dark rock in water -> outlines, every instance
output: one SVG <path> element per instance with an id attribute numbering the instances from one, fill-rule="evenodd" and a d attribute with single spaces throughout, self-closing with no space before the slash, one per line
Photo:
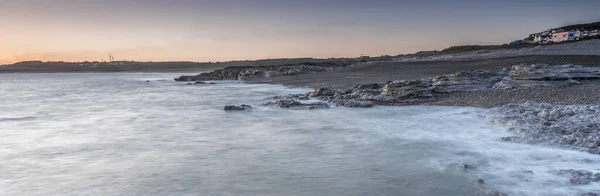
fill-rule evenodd
<path id="1" fill-rule="evenodd" d="M 468 170 L 472 170 L 477 169 L 475 167 L 467 164 L 464 164 L 463 169 Z"/>
<path id="2" fill-rule="evenodd" d="M 239 111 L 252 109 L 253 108 L 249 105 L 248 105 L 243 104 L 239 106 L 231 105 L 225 106 L 224 109 L 226 111 Z"/>
<path id="3" fill-rule="evenodd" d="M 285 99 L 294 100 L 309 100 L 310 98 L 305 94 L 288 94 L 290 95 L 281 96 L 277 96 L 269 98 L 270 99 L 281 100 Z"/>
<path id="4" fill-rule="evenodd" d="M 534 172 L 530 170 L 525 170 L 527 171 L 523 171 L 523 173 L 528 174 L 534 174 Z"/>
<path id="5" fill-rule="evenodd" d="M 326 103 L 321 102 L 309 103 L 303 103 L 298 101 L 292 100 L 280 100 L 275 102 L 276 105 L 281 108 L 306 108 L 310 109 L 325 108 L 329 108 L 329 105 Z"/>
<path id="6" fill-rule="evenodd" d="M 482 179 L 478 179 L 477 183 L 480 184 L 485 184 L 485 181 Z"/>
<path id="7" fill-rule="evenodd" d="M 366 108 L 373 107 L 374 105 L 372 102 L 368 101 L 363 101 L 351 100 L 347 100 L 343 105 L 343 106 L 348 107 L 362 108 Z"/>
<path id="8" fill-rule="evenodd" d="M 146 82 L 151 82 L 148 80 L 146 80 Z"/>
<path id="9" fill-rule="evenodd" d="M 213 82 L 198 81 L 197 81 L 192 84 L 217 84 Z"/>

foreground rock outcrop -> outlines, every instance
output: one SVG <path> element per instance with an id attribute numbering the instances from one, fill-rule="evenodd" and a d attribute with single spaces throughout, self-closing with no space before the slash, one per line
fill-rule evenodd
<path id="1" fill-rule="evenodd" d="M 508 127 L 514 136 L 503 138 L 505 140 L 524 143 L 556 145 L 574 147 L 596 154 L 600 154 L 600 105 L 556 105 L 532 102 L 528 102 L 523 104 L 513 104 L 491 109 L 489 118 L 492 122 Z"/>

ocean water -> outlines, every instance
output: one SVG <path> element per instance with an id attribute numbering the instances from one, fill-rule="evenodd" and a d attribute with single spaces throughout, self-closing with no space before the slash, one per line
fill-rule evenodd
<path id="1" fill-rule="evenodd" d="M 358 109 L 338 107 L 316 110 L 291 110 L 259 105 L 272 96 L 306 92 L 310 89 L 291 89 L 282 86 L 228 82 L 212 85 L 188 85 L 171 80 L 178 74 L 4 74 L 0 75 L 0 195 L 287 195 L 296 196 L 329 195 L 475 195 L 482 190 L 491 189 L 515 195 L 576 195 L 586 192 L 600 192 L 599 183 L 579 186 L 570 185 L 568 179 L 554 174 L 556 169 L 583 169 L 600 172 L 600 156 L 579 152 L 503 142 L 498 138 L 508 135 L 505 129 L 488 123 L 485 109 L 457 107 L 381 107 Z M 225 112 L 222 107 L 229 104 L 249 104 L 255 107 L 253 111 Z M 464 170 L 464 164 L 472 165 L 474 169 Z M 478 184 L 477 179 L 486 180 L 484 185 Z"/>

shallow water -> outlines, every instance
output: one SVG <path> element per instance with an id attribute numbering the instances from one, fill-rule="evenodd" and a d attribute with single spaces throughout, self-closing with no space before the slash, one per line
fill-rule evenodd
<path id="1" fill-rule="evenodd" d="M 2 74 L 0 78 L 0 187 L 0 195 L 471 195 L 483 188 L 495 189 L 513 195 L 572 195 L 593 191 L 600 192 L 598 184 L 571 186 L 566 178 L 554 175 L 552 171 L 558 169 L 585 169 L 600 172 L 600 157 L 585 153 L 503 142 L 497 139 L 507 135 L 504 128 L 489 124 L 485 118 L 486 109 L 447 107 L 377 107 L 369 109 L 335 108 L 319 110 L 290 110 L 261 106 L 267 97 L 292 93 L 304 93 L 309 89 L 292 89 L 275 85 L 260 85 L 228 82 L 214 85 L 189 85 L 173 82 L 171 74 Z M 257 109 L 241 112 L 226 112 L 221 109 L 228 104 L 251 104 Z M 463 164 L 475 165 L 475 170 L 464 171 Z M 486 185 L 477 185 L 478 178 L 485 179 Z"/>

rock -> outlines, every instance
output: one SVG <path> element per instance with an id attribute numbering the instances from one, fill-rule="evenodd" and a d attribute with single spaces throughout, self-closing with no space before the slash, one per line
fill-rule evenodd
<path id="1" fill-rule="evenodd" d="M 570 85 L 569 81 L 559 80 L 552 80 L 548 81 L 544 80 L 516 80 L 508 78 L 507 78 L 495 83 L 492 87 L 492 89 L 500 89 L 502 90 L 520 88 L 542 87 L 564 87 Z"/>
<path id="2" fill-rule="evenodd" d="M 477 183 L 480 184 L 485 184 L 485 181 L 482 179 L 478 179 Z"/>
<path id="3" fill-rule="evenodd" d="M 269 99 L 281 100 L 283 99 L 296 100 L 309 100 L 310 98 L 305 94 L 288 94 L 290 95 L 280 96 L 276 96 Z"/>
<path id="4" fill-rule="evenodd" d="M 314 72 L 321 72 L 330 71 L 336 68 L 339 68 L 351 65 L 357 61 L 351 60 L 341 60 L 338 59 L 334 60 L 311 63 L 291 64 L 287 64 L 268 66 L 239 66 L 227 67 L 223 69 L 215 70 L 211 72 L 203 73 L 193 76 L 182 76 L 174 79 L 177 81 L 187 81 L 210 80 L 249 80 L 259 78 L 265 78 L 285 76 L 292 75 L 296 75 Z"/>
<path id="5" fill-rule="evenodd" d="M 542 64 L 529 65 L 531 66 L 523 65 L 515 65 L 509 72 L 508 77 L 506 77 L 492 86 L 493 89 L 509 89 L 527 87 L 563 87 L 578 84 L 582 83 L 573 79 L 600 79 L 600 68 L 594 67 L 588 67 L 573 65 L 550 66 Z"/>
<path id="6" fill-rule="evenodd" d="M 352 99 L 347 101 L 342 105 L 346 107 L 362 108 L 366 108 L 373 107 L 374 105 L 372 102 L 368 101 L 362 101 L 352 100 Z"/>
<path id="7" fill-rule="evenodd" d="M 237 80 L 238 78 L 239 73 L 243 70 L 247 68 L 248 67 L 226 67 L 226 68 L 205 73 L 203 73 L 193 76 L 181 76 L 177 78 L 175 78 L 175 81 L 196 81 L 217 80 Z"/>
<path id="8" fill-rule="evenodd" d="M 198 81 L 197 81 L 192 84 L 217 84 L 213 82 Z"/>
<path id="9" fill-rule="evenodd" d="M 292 100 L 280 100 L 275 102 L 276 105 L 281 108 L 306 108 L 310 109 L 325 108 L 329 108 L 329 105 L 326 103 L 321 102 L 307 103 L 303 103 L 298 101 Z"/>
<path id="10" fill-rule="evenodd" d="M 373 97 L 373 101 L 377 102 L 378 103 L 383 103 L 388 104 L 394 102 L 394 98 L 389 94 L 387 93 L 383 93 Z"/>
<path id="11" fill-rule="evenodd" d="M 225 106 L 224 109 L 226 111 L 239 111 L 252 109 L 253 108 L 249 105 L 248 105 L 243 104 L 239 106 L 231 105 Z"/>
<path id="12" fill-rule="evenodd" d="M 267 71 L 265 72 L 264 73 L 264 77 L 268 78 L 275 77 L 279 77 L 285 75 L 278 71 Z"/>
<path id="13" fill-rule="evenodd" d="M 146 80 L 147 83 L 151 81 L 147 80 Z"/>
<path id="14" fill-rule="evenodd" d="M 308 96 L 313 97 L 331 96 L 336 95 L 337 91 L 326 88 L 320 88 L 308 94 L 310 95 Z"/>
<path id="15" fill-rule="evenodd" d="M 587 193 L 581 194 L 581 196 L 599 196 L 600 193 L 592 193 L 591 192 Z"/>
<path id="16" fill-rule="evenodd" d="M 576 65 L 570 65 L 550 66 L 542 64 L 529 65 L 531 66 L 523 65 L 515 65 L 508 74 L 512 79 L 521 80 L 557 80 L 580 79 L 600 79 L 600 68 L 596 67 L 587 67 Z"/>
<path id="17" fill-rule="evenodd" d="M 397 81 L 391 82 L 385 85 L 382 91 L 387 94 L 393 98 L 393 103 L 416 103 L 430 101 L 435 99 L 432 93 L 432 87 L 430 81 L 424 80 L 419 80 L 407 81 L 403 80 L 401 81 Z"/>
<path id="18" fill-rule="evenodd" d="M 502 71 L 462 71 L 453 74 L 445 75 L 436 77 L 432 79 L 432 90 L 436 92 L 449 93 L 459 91 L 473 91 L 490 89 L 495 83 L 502 80 L 506 76 L 506 72 Z"/>
<path id="19" fill-rule="evenodd" d="M 383 93 L 382 89 L 365 89 L 361 90 L 359 89 L 354 89 L 350 95 L 354 98 L 357 98 L 363 100 L 374 100 L 376 96 L 377 96 Z"/>
<path id="20" fill-rule="evenodd" d="M 472 170 L 477 169 L 475 167 L 467 164 L 464 164 L 463 169 L 468 170 Z"/>
<path id="21" fill-rule="evenodd" d="M 265 75 L 265 70 L 260 69 L 256 68 L 247 68 L 249 69 L 244 69 L 238 73 L 237 79 L 240 80 L 247 80 L 257 78 L 263 78 Z"/>
<path id="22" fill-rule="evenodd" d="M 569 106 L 547 104 L 531 102 L 520 104 L 513 104 L 501 107 L 491 109 L 488 118 L 494 123 L 507 126 L 509 131 L 514 135 L 509 137 L 509 141 L 514 142 L 536 144 L 540 143 L 561 146 L 571 146 L 585 150 L 591 153 L 600 152 L 600 114 L 600 105 L 589 106 L 585 105 L 567 105 Z"/>
<path id="23" fill-rule="evenodd" d="M 380 89 L 384 86 L 381 85 L 376 83 L 371 83 L 373 84 L 361 84 L 357 85 L 352 89 L 355 90 L 365 90 Z"/>
<path id="24" fill-rule="evenodd" d="M 559 170 L 557 174 L 562 175 L 568 177 L 571 184 L 578 185 L 583 185 L 591 183 L 593 178 L 593 172 L 584 170 L 575 170 L 571 169 L 569 170 Z"/>
<path id="25" fill-rule="evenodd" d="M 570 79 L 568 81 L 567 79 L 567 84 L 571 85 L 575 85 L 580 84 L 582 83 L 576 80 Z"/>

